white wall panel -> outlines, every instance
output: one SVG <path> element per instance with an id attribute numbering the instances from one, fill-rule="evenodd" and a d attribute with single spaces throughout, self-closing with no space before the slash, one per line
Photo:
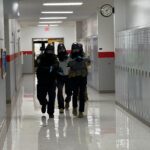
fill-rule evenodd
<path id="1" fill-rule="evenodd" d="M 99 58 L 99 53 L 102 52 L 110 52 L 112 55 L 114 51 L 114 28 L 113 15 L 110 17 L 104 17 L 99 13 L 99 9 L 98 9 L 96 14 L 95 14 L 86 20 L 82 21 L 82 37 L 81 42 L 84 42 L 86 54 L 90 56 L 92 63 L 89 72 L 89 77 L 88 84 L 97 90 L 101 92 L 113 92 L 115 88 L 114 79 L 115 79 L 114 74 L 114 60 L 113 56 L 111 56 L 112 58 L 107 57 L 103 58 Z M 105 0 L 101 1 L 101 6 L 106 3 L 110 3 L 113 7 L 113 0 L 108 0 L 103 1 Z M 98 48 L 102 48 L 101 52 Z"/>
<path id="2" fill-rule="evenodd" d="M 15 94 L 15 93 L 19 88 L 19 83 L 21 79 L 22 75 L 22 68 L 21 61 L 21 57 L 19 54 L 16 58 L 12 60 L 8 63 L 7 82 L 7 100 L 10 101 L 13 97 Z M 7 52 L 7 53 L 10 57 L 12 55 L 14 58 L 16 55 L 20 50 L 20 31 L 20 26 L 17 20 L 15 19 L 9 19 L 8 23 L 9 25 L 9 35 L 5 35 L 8 36 L 8 41 L 10 42 L 6 42 L 9 44 Z"/>
<path id="3" fill-rule="evenodd" d="M 1 126 L 1 125 L 6 116 L 6 82 L 4 78 L 3 80 L 0 73 L 0 128 Z M 0 48 L 4 48 L 4 18 L 3 14 L 4 16 L 3 11 L 3 0 L 0 0 L 0 19 L 1 17 L 0 22 Z"/>
<path id="4" fill-rule="evenodd" d="M 89 18 L 89 19 L 82 21 L 82 38 L 84 39 L 88 37 L 90 37 L 94 35 L 98 35 L 98 16 L 99 15 L 95 14 L 94 15 Z"/>
<path id="5" fill-rule="evenodd" d="M 98 14 L 98 36 L 99 42 L 98 40 L 99 46 L 99 48 L 102 48 L 102 51 L 114 51 L 114 15 L 113 15 L 109 17 L 103 17 L 99 12 Z M 102 0 L 101 5 L 102 7 L 102 5 L 107 3 L 113 6 L 114 5 L 114 1 L 112 0 Z"/>

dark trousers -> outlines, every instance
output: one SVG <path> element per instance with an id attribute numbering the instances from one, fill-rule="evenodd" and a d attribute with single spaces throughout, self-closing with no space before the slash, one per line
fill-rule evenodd
<path id="1" fill-rule="evenodd" d="M 69 76 L 60 76 L 57 80 L 57 85 L 58 91 L 57 95 L 58 101 L 59 109 L 63 108 L 64 110 L 64 101 L 66 102 L 69 103 L 70 102 L 72 93 L 70 79 L 67 77 Z M 65 101 L 64 99 L 63 92 L 63 88 L 65 85 L 65 92 L 66 96 Z"/>
<path id="2" fill-rule="evenodd" d="M 43 105 L 47 105 L 48 103 L 48 108 L 47 113 L 49 114 L 53 114 L 54 112 L 55 99 L 56 95 L 56 83 L 54 82 L 51 83 L 47 85 L 43 84 L 38 84 L 37 87 L 37 97 L 39 101 L 40 104 Z M 48 101 L 46 98 L 48 94 Z"/>
<path id="3" fill-rule="evenodd" d="M 76 77 L 72 78 L 73 95 L 73 108 L 77 108 L 78 106 L 78 97 L 79 99 L 79 110 L 80 112 L 84 112 L 85 102 L 85 94 L 87 82 L 87 77 L 77 76 L 79 77 Z"/>

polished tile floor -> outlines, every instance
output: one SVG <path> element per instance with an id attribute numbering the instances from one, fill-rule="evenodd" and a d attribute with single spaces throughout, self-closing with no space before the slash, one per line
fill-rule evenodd
<path id="1" fill-rule="evenodd" d="M 150 128 L 145 125 L 133 117 L 117 106 L 116 106 L 114 102 L 115 98 L 113 94 L 100 94 L 93 90 L 88 88 L 90 101 L 86 105 L 85 117 L 81 119 L 72 116 L 71 109 L 60 115 L 56 105 L 55 115 L 54 119 L 48 119 L 48 115 L 42 116 L 40 111 L 40 107 L 38 102 L 36 98 L 36 84 L 34 76 L 30 75 L 24 77 L 21 89 L 20 90 L 15 108 L 11 112 L 12 117 L 6 138 L 4 143 L 3 150 L 150 150 Z"/>

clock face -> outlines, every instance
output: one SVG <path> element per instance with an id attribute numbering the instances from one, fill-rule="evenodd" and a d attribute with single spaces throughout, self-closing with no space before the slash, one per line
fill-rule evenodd
<path id="1" fill-rule="evenodd" d="M 110 5 L 108 4 L 103 5 L 100 9 L 100 13 L 105 17 L 108 17 L 112 15 L 113 13 L 113 7 Z"/>

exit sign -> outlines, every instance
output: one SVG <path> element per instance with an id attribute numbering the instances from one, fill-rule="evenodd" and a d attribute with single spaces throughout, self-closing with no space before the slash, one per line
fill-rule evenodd
<path id="1" fill-rule="evenodd" d="M 50 31 L 49 30 L 49 26 L 46 26 L 45 29 L 46 32 Z"/>

